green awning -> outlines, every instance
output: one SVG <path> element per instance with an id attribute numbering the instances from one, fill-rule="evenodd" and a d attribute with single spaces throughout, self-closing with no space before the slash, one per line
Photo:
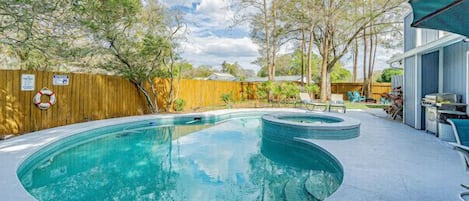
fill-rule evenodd
<path id="1" fill-rule="evenodd" d="M 469 37 L 469 0 L 410 0 L 409 2 L 412 6 L 414 18 L 412 25 L 412 27 L 433 29 L 442 30 L 458 34 Z"/>

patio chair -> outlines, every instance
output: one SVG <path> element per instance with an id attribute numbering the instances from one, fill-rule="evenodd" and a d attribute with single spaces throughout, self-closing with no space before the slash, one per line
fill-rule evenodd
<path id="1" fill-rule="evenodd" d="M 328 111 L 330 112 L 331 108 L 334 107 L 342 108 L 343 109 L 343 113 L 346 113 L 346 107 L 343 99 L 343 95 L 341 94 L 331 94 L 331 98 L 330 100 L 329 107 Z"/>
<path id="2" fill-rule="evenodd" d="M 348 91 L 346 92 L 348 97 L 349 101 L 354 102 L 354 97 L 351 91 Z"/>
<path id="3" fill-rule="evenodd" d="M 448 119 L 447 121 L 450 123 L 453 129 L 456 140 L 456 143 L 450 143 L 453 147 L 453 149 L 459 152 L 463 163 L 465 172 L 469 173 L 469 123 L 469 119 Z M 465 201 L 464 197 L 469 195 L 469 191 L 467 191 L 460 194 L 460 200 L 461 200 Z M 467 190 L 469 190 L 469 186 L 467 185 L 461 184 L 461 186 Z"/>
<path id="4" fill-rule="evenodd" d="M 312 107 L 311 110 L 314 110 L 317 106 L 325 108 L 321 111 L 326 111 L 327 107 L 326 103 L 324 103 L 314 102 L 310 97 L 308 93 L 300 93 L 299 95 L 302 103 L 309 111 L 308 106 L 309 105 L 313 106 Z"/>
<path id="5" fill-rule="evenodd" d="M 356 100 L 356 102 L 366 101 L 366 97 L 365 96 L 361 96 L 359 92 L 358 91 L 354 91 L 353 94 L 354 100 Z"/>

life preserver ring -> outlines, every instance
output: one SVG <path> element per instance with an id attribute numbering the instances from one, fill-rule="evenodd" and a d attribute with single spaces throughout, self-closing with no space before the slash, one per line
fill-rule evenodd
<path id="1" fill-rule="evenodd" d="M 49 108 L 56 103 L 56 100 L 55 93 L 51 91 L 51 90 L 47 88 L 43 88 L 37 93 L 36 94 L 33 99 L 33 103 L 41 109 L 43 109 L 44 110 Z M 49 101 L 47 102 L 41 102 L 41 97 L 42 95 L 46 95 L 49 96 Z"/>

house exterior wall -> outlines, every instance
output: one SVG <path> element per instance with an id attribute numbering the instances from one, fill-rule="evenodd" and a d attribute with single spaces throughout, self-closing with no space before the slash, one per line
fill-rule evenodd
<path id="1" fill-rule="evenodd" d="M 404 54 L 400 58 L 404 65 L 404 123 L 417 129 L 425 129 L 425 113 L 420 104 L 421 98 L 430 93 L 456 93 L 462 95 L 462 102 L 469 104 L 469 62 L 469 42 L 464 42 L 464 37 L 435 30 L 427 29 L 418 29 L 411 27 L 414 14 L 410 13 L 404 19 Z"/>
<path id="2" fill-rule="evenodd" d="M 462 95 L 462 101 L 465 102 L 467 94 L 466 95 L 467 89 L 467 71 L 466 67 L 467 63 L 467 53 L 465 52 L 469 51 L 469 42 L 464 42 L 462 41 L 449 46 L 444 48 L 444 59 L 443 64 L 444 62 L 443 77 L 443 92 L 448 93 L 456 93 Z"/>
<path id="3" fill-rule="evenodd" d="M 417 78 L 416 71 L 415 60 L 415 56 L 411 57 L 409 57 L 405 58 L 404 63 L 404 86 L 403 90 L 404 96 L 404 123 L 410 126 L 414 127 L 415 125 L 415 116 L 416 110 L 415 106 L 416 96 L 415 98 L 416 88 L 415 83 Z"/>
<path id="4" fill-rule="evenodd" d="M 416 28 L 412 28 L 410 25 L 412 22 L 413 18 L 413 14 L 411 13 L 404 18 L 404 51 L 407 51 L 416 47 Z"/>
<path id="5" fill-rule="evenodd" d="M 411 13 L 404 18 L 404 51 L 407 51 L 412 49 L 418 46 L 424 45 L 431 42 L 438 40 L 440 36 L 438 30 L 426 29 L 418 29 L 411 27 L 411 25 L 413 18 L 413 14 Z"/>
<path id="6" fill-rule="evenodd" d="M 423 45 L 429 43 L 433 41 L 438 40 L 439 36 L 439 31 L 435 30 L 427 29 L 421 29 L 421 44 Z"/>

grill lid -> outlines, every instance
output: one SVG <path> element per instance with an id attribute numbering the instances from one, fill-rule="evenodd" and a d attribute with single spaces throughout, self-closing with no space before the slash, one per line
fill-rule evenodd
<path id="1" fill-rule="evenodd" d="M 456 103 L 458 103 L 460 99 L 461 96 L 457 94 L 449 93 L 435 93 L 431 94 L 428 94 L 424 96 L 426 97 L 422 99 L 422 103 L 423 102 L 434 104 Z"/>

